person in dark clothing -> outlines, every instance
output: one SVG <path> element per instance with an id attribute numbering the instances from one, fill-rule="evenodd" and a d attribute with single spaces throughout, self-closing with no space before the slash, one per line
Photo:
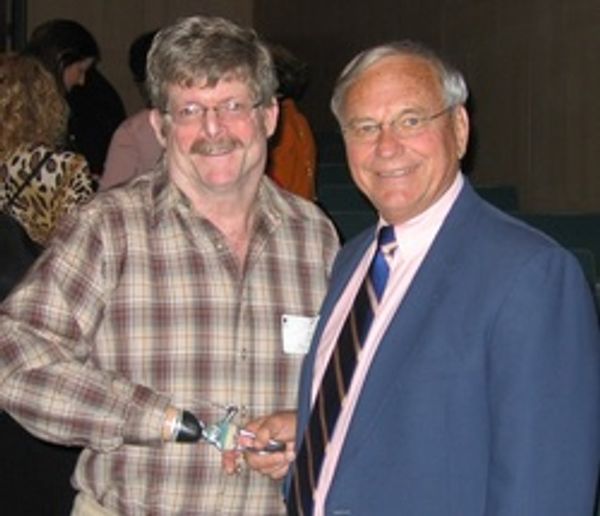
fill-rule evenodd
<path id="1" fill-rule="evenodd" d="M 113 133 L 126 117 L 125 109 L 120 97 L 114 88 L 99 70 L 94 66 L 87 73 L 85 84 L 72 89 L 66 97 L 72 112 L 69 122 L 69 132 L 73 149 L 85 156 L 93 173 L 97 175 L 101 175 L 109 146 Z"/>
<path id="2" fill-rule="evenodd" d="M 51 75 L 37 58 L 9 53 L 0 53 L 0 119 L 2 123 L 0 134 L 0 302 L 19 283 L 52 237 L 62 218 L 93 196 L 93 182 L 84 157 L 63 149 L 69 107 Z M 68 482 L 80 450 L 41 442 L 25 431 L 4 410 L 0 404 L 0 455 L 2 459 L 0 470 L 0 497 L 4 514 L 19 515 L 67 515 L 75 492 Z"/>
<path id="3" fill-rule="evenodd" d="M 23 53 L 38 58 L 54 77 L 60 90 L 68 101 L 71 113 L 69 121 L 69 143 L 73 150 L 85 155 L 92 172 L 98 175 L 101 173 L 109 143 L 114 131 L 126 116 L 124 105 L 116 90 L 97 68 L 97 64 L 100 60 L 100 51 L 96 40 L 88 30 L 76 21 L 65 19 L 53 19 L 42 24 L 34 29 Z"/>

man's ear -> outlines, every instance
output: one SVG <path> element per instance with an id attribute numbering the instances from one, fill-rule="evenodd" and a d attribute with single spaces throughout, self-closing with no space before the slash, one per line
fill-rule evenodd
<path id="1" fill-rule="evenodd" d="M 277 99 L 273 97 L 270 104 L 265 104 L 262 109 L 264 114 L 263 119 L 267 138 L 273 135 L 277 126 L 279 111 L 279 105 Z"/>
<path id="2" fill-rule="evenodd" d="M 158 141 L 163 148 L 166 147 L 166 123 L 162 114 L 156 109 L 152 109 L 150 112 L 150 122 L 153 129 L 156 137 Z"/>
<path id="3" fill-rule="evenodd" d="M 465 107 L 461 105 L 454 108 L 453 119 L 453 128 L 455 136 L 457 148 L 457 159 L 459 160 L 463 158 L 466 152 L 470 130 L 469 117 Z"/>

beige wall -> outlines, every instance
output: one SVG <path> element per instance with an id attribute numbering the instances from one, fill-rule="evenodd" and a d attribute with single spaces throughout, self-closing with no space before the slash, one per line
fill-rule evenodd
<path id="1" fill-rule="evenodd" d="M 128 49 L 131 42 L 137 35 L 173 21 L 178 17 L 194 14 L 210 14 L 224 16 L 244 24 L 252 24 L 252 2 L 247 0 L 86 0 L 28 0 L 28 33 L 43 21 L 54 18 L 70 18 L 80 22 L 94 34 L 101 49 L 102 57 L 100 68 L 119 92 L 130 114 L 140 108 L 142 103 L 138 92 L 133 83 L 127 63 Z"/>

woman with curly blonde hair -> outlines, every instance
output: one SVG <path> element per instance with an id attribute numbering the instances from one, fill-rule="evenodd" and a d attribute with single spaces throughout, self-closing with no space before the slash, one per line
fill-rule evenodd
<path id="1" fill-rule="evenodd" d="M 0 136 L 0 209 L 18 221 L 29 237 L 38 244 L 46 245 L 61 217 L 74 209 L 77 204 L 88 199 L 93 194 L 94 184 L 84 157 L 61 149 L 67 131 L 68 107 L 53 78 L 36 58 L 9 53 L 0 54 L 0 118 L 2 125 Z"/>
<path id="2" fill-rule="evenodd" d="M 66 131 L 68 108 L 65 100 L 57 91 L 55 84 L 40 62 L 32 58 L 19 57 L 15 54 L 2 54 L 0 58 L 0 86 L 2 93 L 0 97 L 0 111 L 3 122 L 3 130 L 0 134 L 0 160 L 3 161 L 25 142 L 34 141 L 52 147 L 62 144 Z M 30 102 L 33 97 L 36 102 Z"/>
<path id="3" fill-rule="evenodd" d="M 93 182 L 84 156 L 61 150 L 67 131 L 68 106 L 53 77 L 36 58 L 21 56 L 11 53 L 0 54 L 0 300 L 4 299 L 14 285 L 18 283 L 51 237 L 60 219 L 93 194 Z M 43 445 L 24 431 L 8 415 L 0 410 L 0 453 L 7 467 L 0 468 L 3 509 L 11 514 L 68 514 L 74 493 L 69 486 L 68 479 L 75 463 L 78 451 Z M 31 469 L 42 472 L 53 471 L 49 474 L 31 475 Z M 27 486 L 23 486 L 23 477 L 28 479 Z M 31 488 L 36 496 L 28 496 Z"/>

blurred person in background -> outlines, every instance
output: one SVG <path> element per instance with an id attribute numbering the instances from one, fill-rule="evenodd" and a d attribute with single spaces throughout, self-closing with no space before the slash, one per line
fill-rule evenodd
<path id="1" fill-rule="evenodd" d="M 68 127 L 69 143 L 72 149 L 83 154 L 86 158 L 92 172 L 98 177 L 102 172 L 106 154 L 112 135 L 126 115 L 124 107 L 119 95 L 111 84 L 97 68 L 101 56 L 99 47 L 93 35 L 84 27 L 76 21 L 67 19 L 54 19 L 43 23 L 34 29 L 23 53 L 38 58 L 53 76 L 59 89 L 68 101 L 70 108 L 70 115 Z"/>
<path id="2" fill-rule="evenodd" d="M 283 46 L 270 43 L 269 48 L 274 60 L 279 85 L 277 92 L 277 97 L 279 104 L 279 117 L 277 130 L 269 142 L 269 156 L 266 173 L 281 187 L 311 201 L 315 199 L 315 184 L 316 146 L 314 136 L 308 121 L 298 107 L 297 102 L 303 95 L 308 82 L 308 67 Z"/>
<path id="3" fill-rule="evenodd" d="M 20 257 L 9 260 L 6 253 L 12 253 L 21 246 L 9 247 L 7 239 L 1 244 L 6 247 L 3 257 L 4 265 L 2 272 L 2 298 L 9 289 L 49 241 L 61 219 L 91 197 L 94 191 L 94 183 L 85 159 L 82 155 L 63 149 L 67 132 L 68 106 L 50 75 L 36 59 L 8 53 L 0 55 L 0 117 L 2 124 L 0 135 L 0 207 L 8 224 L 18 223 L 18 233 L 23 235 L 24 251 L 30 251 Z"/>
<path id="4" fill-rule="evenodd" d="M 0 136 L 0 301 L 18 283 L 51 238 L 62 218 L 93 195 L 93 183 L 85 158 L 70 151 L 61 150 L 66 136 L 68 107 L 53 78 L 36 59 L 8 53 L 0 55 L 0 119 L 2 123 Z M 5 413 L 0 412 L 0 455 L 3 461 L 0 470 L 0 493 L 3 509 L 7 514 L 67 514 L 74 493 L 69 484 L 69 478 L 75 463 L 78 451 L 44 443 L 32 437 Z"/>
<path id="5" fill-rule="evenodd" d="M 162 153 L 162 148 L 150 123 L 151 106 L 145 85 L 146 77 L 146 58 L 156 31 L 151 31 L 142 34 L 134 40 L 129 49 L 129 66 L 134 81 L 137 86 L 144 101 L 145 107 L 122 122 L 113 135 L 108 151 L 103 173 L 100 179 L 100 189 L 104 190 L 115 185 L 121 184 L 138 175 L 149 170 L 156 165 Z"/>

